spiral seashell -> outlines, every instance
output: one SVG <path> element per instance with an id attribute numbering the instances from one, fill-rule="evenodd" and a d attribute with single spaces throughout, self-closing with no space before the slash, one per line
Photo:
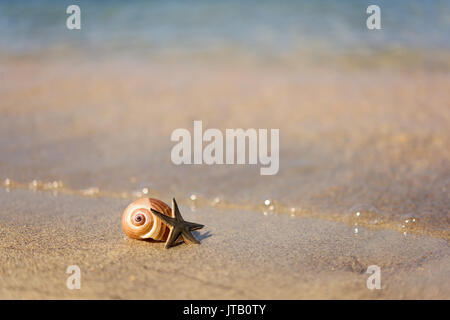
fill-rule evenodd
<path id="1" fill-rule="evenodd" d="M 166 240 L 170 231 L 169 227 L 151 212 L 151 208 L 168 216 L 172 216 L 172 209 L 166 204 L 158 199 L 148 198 L 141 198 L 131 203 L 124 211 L 122 218 L 122 227 L 124 231 L 130 238 L 139 239 L 143 239 Z"/>

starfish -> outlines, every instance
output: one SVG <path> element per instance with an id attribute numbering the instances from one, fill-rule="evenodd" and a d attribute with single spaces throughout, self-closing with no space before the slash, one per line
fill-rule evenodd
<path id="1" fill-rule="evenodd" d="M 184 221 L 179 210 L 176 200 L 173 197 L 172 206 L 172 218 L 157 211 L 152 208 L 151 211 L 167 224 L 170 228 L 170 232 L 166 242 L 165 247 L 167 249 L 174 245 L 179 237 L 181 235 L 186 243 L 191 244 L 191 243 L 200 244 L 200 242 L 192 235 L 191 231 L 198 230 L 205 226 L 200 224 Z"/>

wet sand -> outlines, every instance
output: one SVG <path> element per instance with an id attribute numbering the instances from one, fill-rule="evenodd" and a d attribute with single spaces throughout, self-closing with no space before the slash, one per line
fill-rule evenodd
<path id="1" fill-rule="evenodd" d="M 11 179 L 12 185 L 0 187 L 0 278 L 0 298 L 138 298 L 173 299 L 196 298 L 272 299 L 323 298 L 420 298 L 450 299 L 449 198 L 450 121 L 448 109 L 450 78 L 446 70 L 333 68 L 265 63 L 181 61 L 152 61 L 144 59 L 40 58 L 1 58 L 0 62 L 2 84 L 0 88 L 0 178 Z M 280 172 L 277 176 L 261 177 L 257 166 L 175 166 L 170 161 L 170 133 L 177 128 L 192 129 L 192 120 L 202 120 L 207 128 L 280 128 Z M 174 196 L 180 200 L 185 218 L 207 225 L 197 236 L 203 241 L 200 246 L 181 246 L 166 251 L 163 244 L 127 239 L 119 225 L 123 209 L 143 187 L 149 187 L 150 193 L 167 202 Z M 65 285 L 67 265 L 78 264 L 82 271 L 82 290 L 68 290 Z M 382 289 L 371 291 L 366 288 L 367 266 L 377 264 L 382 269 Z M 47 190 L 45 182 L 62 180 L 63 186 Z M 191 212 L 190 193 L 199 197 L 197 209 Z M 271 199 L 275 207 L 271 211 L 262 204 L 265 199 Z M 210 205 L 215 196 L 221 199 L 220 205 Z"/>
<path id="2" fill-rule="evenodd" d="M 309 214 L 343 220 L 355 206 L 375 207 L 374 212 L 368 212 L 366 222 L 386 223 L 390 228 L 403 225 L 406 219 L 416 218 L 423 232 L 449 238 L 448 227 L 449 197 L 450 121 L 448 109 L 450 78 L 448 71 L 430 71 L 422 68 L 400 69 L 355 69 L 293 65 L 189 60 L 149 61 L 124 57 L 96 61 L 91 58 L 32 58 L 3 60 L 0 64 L 6 80 L 1 87 L 0 147 L 2 151 L 0 176 L 26 184 L 35 179 L 45 181 L 61 180 L 71 189 L 97 188 L 108 191 L 129 192 L 147 187 L 154 192 L 188 197 L 192 192 L 210 199 L 217 197 L 245 206 L 261 204 L 268 197 L 281 206 L 298 208 Z M 202 120 L 205 128 L 280 128 L 280 172 L 273 176 L 260 176 L 258 165 L 232 166 L 176 166 L 170 160 L 170 152 L 175 143 L 170 141 L 171 132 L 179 127 L 192 130 L 193 120 Z"/>

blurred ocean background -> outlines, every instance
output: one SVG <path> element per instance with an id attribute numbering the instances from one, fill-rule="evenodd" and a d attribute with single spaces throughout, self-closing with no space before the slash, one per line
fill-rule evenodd
<path id="1" fill-rule="evenodd" d="M 111 54 L 132 54 L 154 56 L 198 55 L 202 57 L 244 57 L 293 61 L 299 59 L 321 62 L 328 59 L 351 59 L 377 56 L 380 61 L 394 57 L 399 63 L 419 55 L 427 65 L 447 64 L 446 59 L 435 59 L 437 55 L 450 49 L 450 2 L 443 0 L 424 1 L 416 0 L 379 1 L 347 0 L 340 1 L 324 0 L 312 1 L 298 0 L 271 1 L 267 0 L 227 1 L 206 0 L 164 1 L 15 1 L 2 0 L 0 4 L 0 54 L 25 55 L 66 50 L 72 52 L 80 51 L 98 56 L 99 52 Z M 80 5 L 82 13 L 82 32 L 70 32 L 64 27 L 68 15 L 64 12 L 69 4 Z M 366 29 L 366 9 L 371 3 L 381 6 L 382 30 L 373 31 Z"/>
<path id="2" fill-rule="evenodd" d="M 388 226 L 403 231 L 407 220 L 416 219 L 426 232 L 448 233 L 449 220 L 450 146 L 450 1 L 397 0 L 235 1 L 172 1 L 12 1 L 0 0 L 0 177 L 37 189 L 44 188 L 46 182 L 59 181 L 69 190 L 88 190 L 92 196 L 110 191 L 138 194 L 145 188 L 167 200 L 174 196 L 187 199 L 192 195 L 209 200 L 216 199 L 245 208 L 260 206 L 269 198 L 274 205 L 268 213 L 281 211 L 303 215 L 323 216 L 334 219 L 358 219 L 353 223 Z M 280 128 L 280 172 L 273 176 L 260 176 L 259 165 L 230 166 L 175 166 L 170 160 L 172 131 L 180 127 L 192 130 L 193 120 L 202 120 L 205 128 Z M 68 30 L 66 9 L 71 3 L 81 6 L 81 30 Z M 381 30 L 368 30 L 366 9 L 371 3 L 381 6 Z"/>

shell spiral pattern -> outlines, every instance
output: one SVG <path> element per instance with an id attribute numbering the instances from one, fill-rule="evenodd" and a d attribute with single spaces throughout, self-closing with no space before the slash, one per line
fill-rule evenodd
<path id="1" fill-rule="evenodd" d="M 142 198 L 131 203 L 124 211 L 122 218 L 122 227 L 124 231 L 130 238 L 139 239 L 143 239 L 166 240 L 170 231 L 166 224 L 163 222 L 151 212 L 151 208 L 168 216 L 172 216 L 172 210 L 168 205 L 158 199 L 148 198 Z"/>

